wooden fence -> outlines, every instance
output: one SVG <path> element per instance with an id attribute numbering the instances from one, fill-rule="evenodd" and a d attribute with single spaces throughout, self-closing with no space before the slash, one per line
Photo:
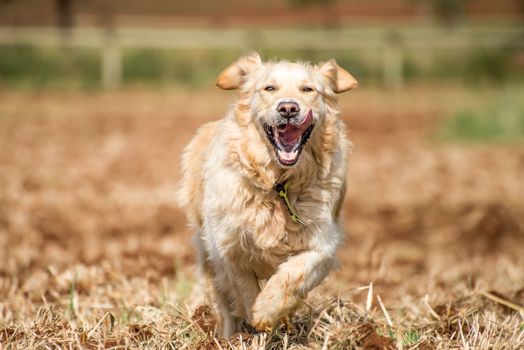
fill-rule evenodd
<path id="1" fill-rule="evenodd" d="M 178 29 L 164 30 L 119 28 L 113 31 L 90 28 L 78 28 L 65 33 L 53 28 L 0 28 L 0 46 L 26 45 L 40 47 L 96 48 L 100 50 L 101 70 L 103 86 L 109 89 L 118 87 L 122 80 L 122 50 L 132 48 L 169 49 L 185 50 L 190 49 L 235 49 L 248 51 L 254 49 L 295 49 L 369 51 L 374 50 L 381 57 L 384 86 L 395 88 L 402 86 L 404 79 L 403 65 L 405 53 L 413 50 L 432 51 L 461 50 L 480 48 L 492 50 L 500 50 L 506 48 L 524 49 L 524 27 L 516 25 L 495 26 L 474 26 L 446 28 L 435 27 L 355 28 L 331 29 L 262 29 L 258 30 L 242 29 Z"/>

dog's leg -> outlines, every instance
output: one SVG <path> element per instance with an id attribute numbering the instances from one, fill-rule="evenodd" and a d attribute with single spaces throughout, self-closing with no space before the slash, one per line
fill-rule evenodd
<path id="1" fill-rule="evenodd" d="M 217 314 L 219 330 L 222 336 L 226 337 L 230 336 L 239 330 L 239 319 L 234 315 L 238 314 L 238 305 L 237 301 L 238 297 L 236 291 L 235 285 L 231 279 L 230 273 L 225 269 L 223 264 L 218 264 L 214 262 L 210 262 L 210 268 L 212 265 L 212 275 L 210 280 L 211 284 L 211 297 L 214 308 Z"/>
<path id="2" fill-rule="evenodd" d="M 251 308 L 257 295 L 260 291 L 257 280 L 254 274 L 245 272 L 241 270 L 233 264 L 225 261 L 224 259 L 219 258 L 208 262 L 208 266 L 212 267 L 212 297 L 214 306 L 219 318 L 219 326 L 222 336 L 228 337 L 237 332 L 241 331 L 241 327 L 245 319 L 251 321 Z"/>
<path id="3" fill-rule="evenodd" d="M 235 276 L 236 283 L 240 297 L 243 308 L 243 317 L 245 317 L 248 322 L 252 322 L 252 308 L 258 295 L 260 292 L 260 286 L 257 277 L 253 271 L 243 271 L 236 271 Z"/>
<path id="4" fill-rule="evenodd" d="M 241 326 L 245 319 L 250 323 L 252 319 L 251 309 L 260 290 L 258 282 L 253 272 L 240 270 L 230 264 L 222 263 L 220 269 L 216 269 L 214 276 L 214 289 L 215 303 L 220 315 L 220 320 L 222 335 L 228 337 L 241 330 Z"/>
<path id="5" fill-rule="evenodd" d="M 280 265 L 276 273 L 272 276 L 256 299 L 255 303 L 252 310 L 253 318 L 252 324 L 259 330 L 264 331 L 270 330 L 279 320 L 295 311 L 310 290 L 319 284 L 327 275 L 331 269 L 334 263 L 334 259 L 333 255 L 315 251 L 307 251 L 290 258 L 285 262 Z"/>
<path id="6" fill-rule="evenodd" d="M 197 252 L 196 270 L 198 278 L 198 284 L 194 287 L 191 298 L 190 310 L 194 311 L 203 304 L 213 307 L 214 302 L 210 298 L 212 297 L 213 289 L 213 273 L 206 250 L 203 243 L 200 231 L 197 231 L 193 237 L 192 240 Z"/>
<path id="7" fill-rule="evenodd" d="M 218 327 L 221 335 L 228 337 L 238 331 L 242 320 L 232 314 L 237 310 L 235 300 L 239 298 L 232 294 L 236 289 L 226 270 L 217 268 L 224 265 L 222 263 L 212 262 L 210 256 L 206 249 L 203 237 L 201 236 L 201 232 L 197 232 L 193 238 L 193 242 L 197 251 L 197 263 L 200 280 L 199 287 L 200 291 L 204 290 L 204 298 L 200 298 L 202 293 L 194 293 L 195 299 L 192 304 L 193 310 L 202 303 L 208 303 L 212 308 L 217 319 Z"/>

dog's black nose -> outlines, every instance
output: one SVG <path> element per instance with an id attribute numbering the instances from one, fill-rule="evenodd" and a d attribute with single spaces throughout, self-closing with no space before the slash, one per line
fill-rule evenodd
<path id="1" fill-rule="evenodd" d="M 277 109 L 277 110 L 282 117 L 289 119 L 294 117 L 299 114 L 300 109 L 298 104 L 294 102 L 282 102 L 278 104 Z"/>

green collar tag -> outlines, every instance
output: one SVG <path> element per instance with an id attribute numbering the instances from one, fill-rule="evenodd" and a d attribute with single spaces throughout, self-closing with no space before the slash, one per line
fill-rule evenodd
<path id="1" fill-rule="evenodd" d="M 278 194 L 283 200 L 287 208 L 290 215 L 292 221 L 296 223 L 302 223 L 302 222 L 295 210 L 293 208 L 291 204 L 287 195 L 287 190 L 289 183 L 290 182 L 286 182 L 282 183 L 277 183 L 274 188 Z"/>

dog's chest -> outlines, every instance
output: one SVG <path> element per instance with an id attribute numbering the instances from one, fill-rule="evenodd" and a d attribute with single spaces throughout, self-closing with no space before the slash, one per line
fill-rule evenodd
<path id="1" fill-rule="evenodd" d="M 255 260 L 278 263 L 283 259 L 309 248 L 309 242 L 311 238 L 311 232 L 306 228 L 297 222 L 293 222 L 291 215 L 290 210 L 283 199 L 278 197 L 276 193 L 270 193 L 256 198 L 252 198 L 244 203 L 241 224 L 238 228 L 237 244 L 234 245 L 241 250 L 251 260 Z M 296 203 L 296 197 L 291 197 L 295 205 L 301 203 Z"/>
<path id="2" fill-rule="evenodd" d="M 208 203 L 212 205 L 206 225 L 209 233 L 209 239 L 216 242 L 216 246 L 229 260 L 246 267 L 269 272 L 290 256 L 295 255 L 310 248 L 314 234 L 311 230 L 292 220 L 289 209 L 286 205 L 283 198 L 274 190 L 263 190 L 247 181 L 240 180 L 236 182 L 229 181 L 227 186 L 219 186 L 222 188 L 226 187 L 232 190 L 225 196 L 224 192 L 210 191 L 210 199 Z M 304 191 L 303 195 L 298 188 L 290 188 L 288 195 L 289 203 L 306 225 L 316 219 L 311 207 L 316 212 L 322 205 Z M 215 184 L 209 183 L 209 189 L 219 188 Z M 231 178 L 224 176 L 219 179 L 223 181 Z"/>

